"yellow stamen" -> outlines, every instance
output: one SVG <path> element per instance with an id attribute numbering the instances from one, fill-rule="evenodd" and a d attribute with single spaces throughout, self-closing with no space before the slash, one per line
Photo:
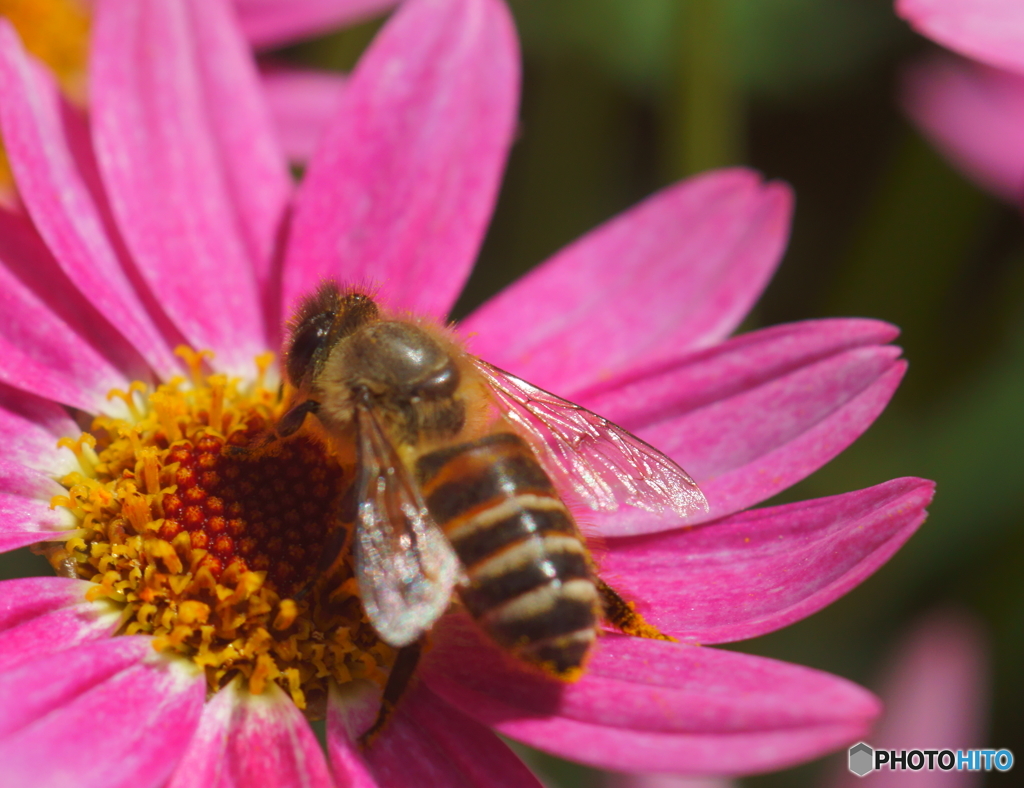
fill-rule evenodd
<path id="1" fill-rule="evenodd" d="M 144 397 L 148 390 L 148 386 L 140 381 L 133 381 L 130 385 L 127 393 L 119 389 L 114 389 L 109 392 L 107 396 L 108 402 L 118 398 L 123 401 L 127 407 L 134 421 L 139 421 L 141 416 L 136 404 L 135 394 L 140 394 Z"/>
<path id="2" fill-rule="evenodd" d="M 354 469 L 341 467 L 321 444 L 306 435 L 279 442 L 274 452 L 249 451 L 261 443 L 285 408 L 278 391 L 202 371 L 211 354 L 179 349 L 190 371 L 190 382 L 177 378 L 151 391 L 139 383 L 111 396 L 125 400 L 129 417 L 97 416 L 90 434 L 59 442 L 75 453 L 82 468 L 60 480 L 68 492 L 53 498 L 50 505 L 66 507 L 80 522 L 59 553 L 62 564 L 95 584 L 86 595 L 91 600 L 107 599 L 124 606 L 125 622 L 120 633 L 152 635 L 154 648 L 187 658 L 205 670 L 211 694 L 237 676 L 256 694 L 275 681 L 299 704 L 320 708 L 329 683 L 368 678 L 382 682 L 395 653 L 378 639 L 362 613 L 350 559 L 346 557 L 301 600 L 293 598 L 313 572 L 329 532 L 341 525 L 335 516 Z M 261 382 L 269 370 L 269 359 L 257 360 Z"/>
<path id="3" fill-rule="evenodd" d="M 150 404 L 156 414 L 167 440 L 171 442 L 180 441 L 182 437 L 179 420 L 185 413 L 184 405 L 181 399 L 166 391 L 157 391 L 150 398 Z"/>
<path id="4" fill-rule="evenodd" d="M 75 455 L 84 474 L 95 476 L 95 468 L 98 458 L 94 450 L 96 443 L 95 437 L 88 433 L 84 433 L 76 438 L 63 437 L 58 440 L 57 444 L 58 448 L 69 448 Z"/>
<path id="5" fill-rule="evenodd" d="M 274 630 L 284 630 L 289 628 L 294 622 L 298 614 L 298 608 L 295 602 L 290 599 L 284 599 L 281 604 L 279 611 L 274 621 L 273 626 Z"/>
<path id="6" fill-rule="evenodd" d="M 179 610 L 179 620 L 184 624 L 192 624 L 196 623 L 203 624 L 208 620 L 210 612 L 210 607 L 204 603 L 193 600 L 187 600 L 180 605 Z"/>
<path id="7" fill-rule="evenodd" d="M 211 403 L 208 423 L 215 429 L 221 426 L 223 412 L 225 388 L 227 384 L 227 378 L 223 375 L 211 375 L 208 379 L 211 390 Z"/>
<path id="8" fill-rule="evenodd" d="M 136 477 L 143 480 L 145 490 L 148 495 L 154 495 L 160 491 L 160 470 L 159 451 L 153 447 L 144 447 L 140 446 L 135 453 L 138 460 L 135 471 Z"/>
<path id="9" fill-rule="evenodd" d="M 127 489 L 122 498 L 122 512 L 137 533 L 142 533 L 146 531 L 151 519 L 150 505 L 145 497 L 134 490 L 134 485 L 126 485 Z"/>
<path id="10" fill-rule="evenodd" d="M 185 345 L 181 345 L 175 348 L 174 353 L 184 360 L 189 370 L 193 384 L 201 386 L 204 381 L 202 370 L 204 361 L 212 359 L 213 355 L 211 351 L 205 350 L 197 352 Z"/>
<path id="11" fill-rule="evenodd" d="M 273 363 L 275 358 L 275 354 L 271 352 L 267 352 L 257 356 L 255 360 L 257 368 L 256 388 L 261 389 L 265 388 L 265 384 L 267 373 Z"/>

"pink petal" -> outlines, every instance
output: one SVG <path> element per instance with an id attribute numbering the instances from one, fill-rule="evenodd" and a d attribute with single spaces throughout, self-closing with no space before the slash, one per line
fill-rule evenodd
<path id="1" fill-rule="evenodd" d="M 118 607 L 106 601 L 86 602 L 86 591 L 94 585 L 86 581 L 52 577 L 11 580 L 0 582 L 0 672 L 96 640 L 109 638 L 120 625 L 123 617 Z M 0 714 L 0 722 L 6 718 Z"/>
<path id="2" fill-rule="evenodd" d="M 259 47 L 276 46 L 309 37 L 371 17 L 397 4 L 397 0 L 234 0 L 240 24 L 246 36 L 253 45 Z"/>
<path id="3" fill-rule="evenodd" d="M 902 91 L 903 105 L 907 113 L 937 147 L 966 174 L 988 190 L 1015 204 L 1024 196 L 1024 75 L 1001 70 L 957 58 L 937 56 L 919 64 L 906 73 Z"/>
<path id="4" fill-rule="evenodd" d="M 899 335 L 899 329 L 889 323 L 855 317 L 803 321 L 774 326 L 737 336 L 702 351 L 686 354 L 659 364 L 638 369 L 571 394 L 573 399 L 617 422 L 650 423 L 671 414 L 693 410 L 733 396 L 845 351 L 889 343 Z"/>
<path id="5" fill-rule="evenodd" d="M 28 59 L 16 32 L 5 21 L 0 27 L 0 78 L 6 86 L 0 97 L 0 115 L 5 149 L 17 182 L 18 193 L 59 264 L 78 289 L 89 296 L 96 308 L 105 315 L 116 315 L 116 328 L 165 379 L 179 370 L 179 365 L 146 311 L 125 274 L 104 228 L 102 219 L 71 151 L 88 145 L 85 123 L 73 117 L 77 112 L 63 100 L 49 71 Z"/>
<path id="6" fill-rule="evenodd" d="M 218 366 L 238 372 L 251 369 L 252 358 L 267 346 L 257 280 L 265 275 L 289 184 L 260 92 L 255 67 L 221 0 L 149 0 L 133 3 L 98 1 L 93 34 L 90 88 L 97 156 L 114 212 L 141 273 L 171 319 L 194 347 L 214 349 Z"/>
<path id="7" fill-rule="evenodd" d="M 884 564 L 924 520 L 935 485 L 925 480 L 906 478 L 838 496 L 744 512 L 710 524 L 632 538 L 606 540 L 599 562 L 602 577 L 629 600 L 637 600 L 638 608 L 652 624 L 675 637 L 705 644 L 742 640 L 782 628 L 817 611 L 849 591 Z"/>
<path id="8" fill-rule="evenodd" d="M 0 740 L 0 752 L 5 786 L 73 786 L 80 788 L 155 788 L 162 785 L 183 753 L 199 719 L 205 691 L 205 677 L 191 664 L 179 659 L 165 659 L 153 654 L 148 638 L 121 638 L 77 648 L 25 667 L 20 687 L 16 686 L 11 702 L 23 704 L 14 714 L 18 726 Z"/>
<path id="9" fill-rule="evenodd" d="M 261 70 L 264 90 L 275 129 L 282 148 L 288 159 L 294 162 L 303 163 L 311 158 L 329 122 L 334 116 L 346 79 L 341 73 L 322 70 L 304 69 L 275 65 Z"/>
<path id="10" fill-rule="evenodd" d="M 85 601 L 83 595 L 78 604 L 56 609 L 23 622 L 4 630 L 0 645 L 0 672 L 27 663 L 34 663 L 52 654 L 76 649 L 83 644 L 111 637 L 121 624 L 123 619 L 122 611 L 110 603 L 102 602 L 93 603 Z"/>
<path id="11" fill-rule="evenodd" d="M 552 753 L 601 768 L 652 773 L 739 774 L 773 769 L 815 757 L 864 735 L 880 709 L 877 700 L 866 691 L 842 679 L 802 667 L 728 651 L 613 635 L 600 639 L 582 680 L 566 685 L 527 671 L 486 641 L 466 618 L 451 618 L 438 634 L 438 644 L 427 654 L 423 674 L 431 689 L 464 713 L 510 737 Z"/>
<path id="12" fill-rule="evenodd" d="M 105 395 L 113 388 L 127 389 L 131 377 L 146 377 L 145 365 L 67 279 L 31 225 L 22 217 L 0 209 L 0 312 L 5 316 L 0 322 L 0 381 L 20 389 L 91 412 L 106 410 L 109 406 Z"/>
<path id="13" fill-rule="evenodd" d="M 6 666 L 0 677 L 0 707 L 5 711 L 0 717 L 0 747 L 4 739 L 136 664 L 152 652 L 148 638 L 123 637 L 82 645 L 69 651 L 45 656 L 15 667 Z"/>
<path id="14" fill-rule="evenodd" d="M 373 682 L 359 680 L 342 686 L 332 684 L 329 696 L 327 719 L 327 748 L 332 770 L 341 785 L 351 788 L 377 788 L 378 782 L 371 774 L 360 746 L 356 743 L 359 737 L 370 728 L 376 719 L 381 700 L 382 688 Z"/>
<path id="15" fill-rule="evenodd" d="M 695 777 L 672 775 L 619 774 L 621 775 L 611 775 L 606 784 L 605 788 L 735 788 L 736 783 L 728 779 L 716 777 Z"/>
<path id="16" fill-rule="evenodd" d="M 896 0 L 896 13 L 907 21 L 920 33 L 956 51 L 995 66 L 1024 73 L 1024 5 L 1017 0 Z"/>
<path id="17" fill-rule="evenodd" d="M 781 183 L 764 184 L 755 172 L 732 168 L 697 176 L 660 192 L 580 239 L 481 307 L 462 324 L 462 332 L 474 335 L 471 350 L 485 359 L 561 395 L 658 359 L 714 344 L 732 332 L 754 304 L 780 260 L 787 239 L 792 200 L 790 189 Z"/>
<path id="18" fill-rule="evenodd" d="M 301 786 L 305 788 L 332 787 L 334 783 L 329 773 L 323 753 L 306 720 L 290 698 L 272 681 L 262 695 L 253 695 L 230 684 L 221 690 L 206 704 L 194 736 L 166 788 L 242 788 L 246 786 Z"/>
<path id="19" fill-rule="evenodd" d="M 70 512 L 63 509 L 50 509 L 50 500 L 53 496 L 66 494 L 67 490 L 45 475 L 14 462 L 0 460 L 0 553 L 44 541 L 65 538 L 62 533 L 75 527 L 76 522 Z"/>
<path id="20" fill-rule="evenodd" d="M 444 317 L 464 284 L 481 242 L 496 198 L 500 177 L 512 137 L 519 77 L 517 43 L 508 10 L 500 0 L 410 0 L 394 15 L 357 65 L 298 195 L 284 274 L 284 305 L 289 308 L 327 276 L 348 284 L 380 283 L 383 299 L 393 308 Z"/>
<path id="21" fill-rule="evenodd" d="M 292 195 L 292 181 L 250 48 L 240 35 L 230 3 L 207 0 L 190 0 L 190 23 L 196 43 L 197 65 L 206 95 L 205 109 L 243 236 L 262 283 L 268 275 L 271 259 L 275 253 L 284 214 Z"/>
<path id="22" fill-rule="evenodd" d="M 0 631 L 7 630 L 24 622 L 57 609 L 83 603 L 87 589 L 93 585 L 87 581 L 55 577 L 32 577 L 0 581 Z"/>
<path id="23" fill-rule="evenodd" d="M 66 410 L 50 401 L 16 389 L 0 384 L 0 442 L 4 447 L 5 457 L 11 461 L 58 478 L 79 467 L 77 461 L 69 449 L 56 447 L 59 437 L 77 437 L 82 431 L 69 416 Z"/>
<path id="24" fill-rule="evenodd" d="M 421 682 L 403 697 L 395 716 L 365 755 L 380 785 L 397 788 L 541 788 L 541 783 L 509 748 L 491 731 L 445 702 Z"/>
<path id="25" fill-rule="evenodd" d="M 873 746 L 889 749 L 927 749 L 937 747 L 963 750 L 985 746 L 989 694 L 988 656 L 983 635 L 977 623 L 963 613 L 942 611 L 931 614 L 903 639 L 892 661 L 883 688 L 886 710 L 870 741 Z M 885 769 L 872 774 L 872 783 L 888 788 L 907 785 L 934 788 L 958 788 L 982 784 L 982 774 L 963 771 L 905 772 Z M 836 788 L 851 788 L 859 779 L 847 771 L 837 782 Z"/>
<path id="26" fill-rule="evenodd" d="M 889 401 L 905 371 L 906 363 L 897 359 L 899 348 L 867 346 L 839 352 L 791 371 L 783 369 L 766 381 L 751 380 L 749 387 L 704 405 L 707 399 L 700 391 L 681 392 L 679 407 L 661 407 L 658 412 L 648 412 L 640 399 L 633 414 L 623 409 L 609 416 L 680 463 L 699 484 L 710 505 L 710 512 L 696 515 L 688 524 L 716 519 L 759 503 L 809 475 L 843 450 L 871 424 Z M 638 509 L 624 508 L 612 513 L 586 513 L 586 518 L 604 536 L 623 536 L 669 529 L 680 524 L 672 518 L 654 516 Z"/>

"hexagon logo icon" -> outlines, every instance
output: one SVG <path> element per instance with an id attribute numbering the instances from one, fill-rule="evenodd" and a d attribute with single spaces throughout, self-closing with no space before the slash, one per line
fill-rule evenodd
<path id="1" fill-rule="evenodd" d="M 873 770 L 873 749 L 863 741 L 849 748 L 849 762 L 848 767 L 851 772 L 860 777 L 865 776 Z"/>

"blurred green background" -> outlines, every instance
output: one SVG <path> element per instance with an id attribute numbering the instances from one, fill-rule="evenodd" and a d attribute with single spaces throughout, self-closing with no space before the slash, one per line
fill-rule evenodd
<path id="1" fill-rule="evenodd" d="M 821 668 L 873 687 L 879 667 L 908 625 L 937 605 L 954 603 L 972 610 L 990 632 L 993 660 L 993 706 L 986 743 L 1024 753 L 1024 487 L 1024 406 L 1024 229 L 1019 212 L 980 192 L 945 163 L 901 116 L 895 95 L 901 67 L 931 47 L 893 15 L 891 0 L 511 0 L 526 57 L 521 128 L 480 264 L 457 310 L 462 314 L 571 240 L 659 187 L 688 174 L 717 166 L 744 163 L 792 184 L 798 197 L 791 243 L 777 275 L 744 329 L 832 314 L 876 317 L 899 324 L 911 371 L 890 407 L 866 435 L 831 464 L 780 497 L 780 501 L 835 494 L 907 474 L 934 478 L 940 487 L 927 524 L 883 569 L 832 607 L 775 634 L 739 644 L 740 649 Z M 291 61 L 343 69 L 350 67 L 379 24 L 371 22 L 281 52 Z M 604 786 L 602 774 L 527 753 L 551 786 Z M 751 786 L 815 786 L 835 763 L 822 762 L 741 782 Z M 0 565 L 5 575 L 35 573 L 20 551 Z M 986 776 L 993 784 L 1013 778 L 1011 774 Z"/>
<path id="2" fill-rule="evenodd" d="M 899 638 L 925 612 L 950 603 L 975 613 L 989 633 L 993 658 L 993 702 L 987 744 L 1024 752 L 1024 483 L 1024 229 L 1020 213 L 978 190 L 950 167 L 902 117 L 896 100 L 901 68 L 935 46 L 912 33 L 893 13 L 891 0 L 510 0 L 522 38 L 525 68 L 520 131 L 483 256 L 457 309 L 460 316 L 574 238 L 668 182 L 711 167 L 744 163 L 792 184 L 798 197 L 791 241 L 781 268 L 744 329 L 821 316 L 871 316 L 899 324 L 911 371 L 886 413 L 850 450 L 774 502 L 830 495 L 910 474 L 938 480 L 938 495 L 922 530 L 876 575 L 835 604 L 792 627 L 734 647 L 827 670 L 870 686 Z M 376 27 L 369 24 L 291 49 L 286 55 L 301 62 L 349 67 Z M 822 785 L 846 755 L 741 782 L 752 787 Z M 601 773 L 526 753 L 551 786 L 603 786 L 607 781 Z M 992 784 L 1012 780 L 1012 773 L 986 775 Z"/>

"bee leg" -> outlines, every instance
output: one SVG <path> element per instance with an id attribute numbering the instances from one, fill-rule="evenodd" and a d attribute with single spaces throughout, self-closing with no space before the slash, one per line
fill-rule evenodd
<path id="1" fill-rule="evenodd" d="M 295 596 L 295 600 L 299 601 L 309 594 L 318 580 L 328 573 L 339 557 L 345 545 L 350 528 L 339 524 L 329 535 L 327 540 L 323 546 L 314 572 Z M 339 514 L 339 519 L 342 523 L 349 524 L 355 521 L 357 513 L 356 485 L 354 481 L 342 497 Z"/>
<path id="2" fill-rule="evenodd" d="M 305 400 L 292 408 L 282 416 L 276 427 L 276 434 L 278 438 L 285 438 L 295 433 L 302 425 L 307 414 L 315 413 L 319 410 L 320 402 L 313 400 Z"/>
<path id="3" fill-rule="evenodd" d="M 676 639 L 665 634 L 647 622 L 635 609 L 633 603 L 628 602 L 606 583 L 601 579 L 597 577 L 596 584 L 603 603 L 605 618 L 610 624 L 625 634 L 636 637 L 672 641 Z"/>
<path id="4" fill-rule="evenodd" d="M 72 554 L 68 552 L 63 542 L 55 543 L 50 542 L 30 546 L 30 551 L 45 558 L 51 565 L 59 577 L 74 579 L 78 579 L 77 563 Z"/>
<path id="5" fill-rule="evenodd" d="M 258 461 L 276 450 L 277 436 L 272 433 L 268 433 L 257 436 L 249 445 L 228 444 L 224 446 L 222 452 L 224 456 L 240 459 L 245 462 Z"/>
<path id="6" fill-rule="evenodd" d="M 315 570 L 299 591 L 295 594 L 294 599 L 300 601 L 309 594 L 318 580 L 329 571 L 341 553 L 347 539 L 348 529 L 338 526 L 329 536 L 323 547 Z"/>
<path id="7" fill-rule="evenodd" d="M 422 652 L 422 639 L 400 649 L 393 665 L 383 692 L 380 710 L 374 723 L 359 739 L 360 746 L 365 747 L 369 746 L 391 718 L 399 701 L 409 686 Z"/>
<path id="8" fill-rule="evenodd" d="M 320 406 L 319 402 L 312 400 L 306 400 L 293 407 L 284 414 L 273 431 L 269 431 L 259 436 L 251 443 L 245 446 L 230 444 L 225 446 L 223 451 L 226 456 L 236 457 L 246 460 L 257 460 L 278 449 L 277 442 L 294 434 L 302 425 L 306 415 L 310 413 L 316 413 Z"/>

